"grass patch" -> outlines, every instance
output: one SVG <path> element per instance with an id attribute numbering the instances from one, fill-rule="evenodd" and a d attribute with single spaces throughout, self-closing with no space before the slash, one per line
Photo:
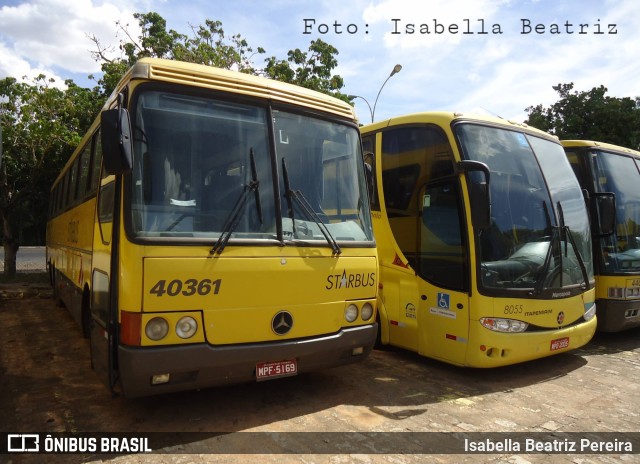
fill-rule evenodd
<path id="1" fill-rule="evenodd" d="M 5 275 L 4 273 L 0 273 L 0 284 L 7 283 L 22 283 L 49 284 L 49 276 L 47 272 L 41 271 L 43 272 L 17 272 L 16 275 L 10 278 Z"/>

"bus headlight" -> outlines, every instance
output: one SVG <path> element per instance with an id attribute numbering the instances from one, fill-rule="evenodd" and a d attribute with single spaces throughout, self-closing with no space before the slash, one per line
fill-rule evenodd
<path id="1" fill-rule="evenodd" d="M 626 299 L 636 299 L 640 298 L 640 287 L 630 287 L 626 289 Z"/>
<path id="2" fill-rule="evenodd" d="M 187 339 L 191 337 L 196 333 L 198 325 L 194 318 L 189 316 L 185 316 L 178 321 L 176 325 L 176 333 L 180 338 Z"/>
<path id="3" fill-rule="evenodd" d="M 370 319 L 372 317 L 373 313 L 373 306 L 369 303 L 368 302 L 363 305 L 361 312 L 361 316 L 362 320 L 366 321 Z"/>
<path id="4" fill-rule="evenodd" d="M 358 315 L 358 309 L 356 305 L 355 304 L 351 304 L 346 308 L 345 313 L 345 317 L 346 321 L 350 323 L 355 321 Z"/>
<path id="5" fill-rule="evenodd" d="M 608 298 L 613 299 L 623 299 L 625 295 L 625 289 L 620 287 L 610 287 L 606 290 L 608 290 Z"/>
<path id="6" fill-rule="evenodd" d="M 584 316 L 585 321 L 588 321 L 592 319 L 596 314 L 596 305 L 595 301 L 590 303 L 585 303 L 584 308 L 585 306 L 585 312 L 583 318 Z"/>
<path id="7" fill-rule="evenodd" d="M 157 341 L 163 339 L 167 334 L 169 330 L 169 325 L 167 321 L 163 318 L 159 317 L 155 317 L 148 321 L 145 327 L 145 332 L 148 338 L 152 340 Z"/>
<path id="8" fill-rule="evenodd" d="M 510 319 L 494 318 L 481 318 L 480 322 L 482 326 L 490 330 L 500 332 L 515 333 L 519 333 L 523 332 L 527 329 L 528 323 L 522 321 Z"/>

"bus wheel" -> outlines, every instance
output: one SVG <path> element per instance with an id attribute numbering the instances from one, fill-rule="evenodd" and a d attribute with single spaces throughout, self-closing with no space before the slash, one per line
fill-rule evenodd
<path id="1" fill-rule="evenodd" d="M 377 332 L 374 347 L 376 349 L 381 349 L 385 346 L 382 344 L 381 337 L 381 323 L 379 314 L 377 314 L 376 317 L 376 321 L 378 324 Z"/>
<path id="2" fill-rule="evenodd" d="M 51 276 L 53 291 L 53 295 L 56 306 L 61 307 L 65 306 L 60 295 L 60 290 L 58 282 L 59 279 L 55 267 L 51 266 Z"/>
<path id="3" fill-rule="evenodd" d="M 82 326 L 82 331 L 84 338 L 89 339 L 90 335 L 91 328 L 90 326 L 91 322 L 90 301 L 90 294 L 89 289 L 85 287 L 82 298 L 81 314 Z"/>

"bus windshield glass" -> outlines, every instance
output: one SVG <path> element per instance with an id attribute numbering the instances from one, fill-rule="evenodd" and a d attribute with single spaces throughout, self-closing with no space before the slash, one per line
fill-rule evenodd
<path id="1" fill-rule="evenodd" d="M 614 234 L 600 239 L 601 256 L 604 273 L 636 272 L 640 271 L 640 174 L 635 160 L 630 157 L 599 151 L 593 151 L 591 158 L 594 176 L 595 188 L 597 192 L 611 192 L 615 194 L 616 210 L 616 226 Z"/>
<path id="2" fill-rule="evenodd" d="M 473 124 L 458 124 L 456 130 L 465 158 L 486 163 L 490 170 L 491 221 L 489 227 L 477 231 L 479 277 L 481 289 L 486 293 L 504 292 L 510 290 L 524 291 L 533 296 L 551 290 L 556 297 L 572 295 L 570 289 L 583 289 L 593 278 L 588 217 L 582 193 L 560 145 L 551 141 L 521 132 Z M 479 173 L 470 173 L 472 181 L 477 181 Z"/>
<path id="3" fill-rule="evenodd" d="M 358 131 L 352 125 L 274 109 L 270 111 L 266 104 L 221 100 L 205 93 L 181 94 L 149 88 L 137 94 L 134 108 L 134 159 L 131 186 L 131 212 L 130 231 L 134 237 L 145 240 L 202 238 L 214 243 L 223 235 L 225 239 L 319 242 L 314 245 L 327 246 L 328 236 L 343 246 L 353 243 L 373 240 Z M 290 188 L 306 202 L 306 211 L 300 211 L 299 205 L 290 210 L 281 170 L 284 157 Z"/>

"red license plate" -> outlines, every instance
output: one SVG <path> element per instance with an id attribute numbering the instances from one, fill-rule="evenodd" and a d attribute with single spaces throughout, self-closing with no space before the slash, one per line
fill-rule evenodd
<path id="1" fill-rule="evenodd" d="M 569 337 L 563 337 L 565 338 L 555 339 L 557 340 L 552 340 L 550 346 L 550 351 L 553 351 L 561 349 L 568 348 L 569 346 Z"/>
<path id="2" fill-rule="evenodd" d="M 297 374 L 297 362 L 294 358 L 293 360 L 288 360 L 273 362 L 261 362 L 256 365 L 256 380 L 259 381 L 282 377 L 293 376 Z"/>

